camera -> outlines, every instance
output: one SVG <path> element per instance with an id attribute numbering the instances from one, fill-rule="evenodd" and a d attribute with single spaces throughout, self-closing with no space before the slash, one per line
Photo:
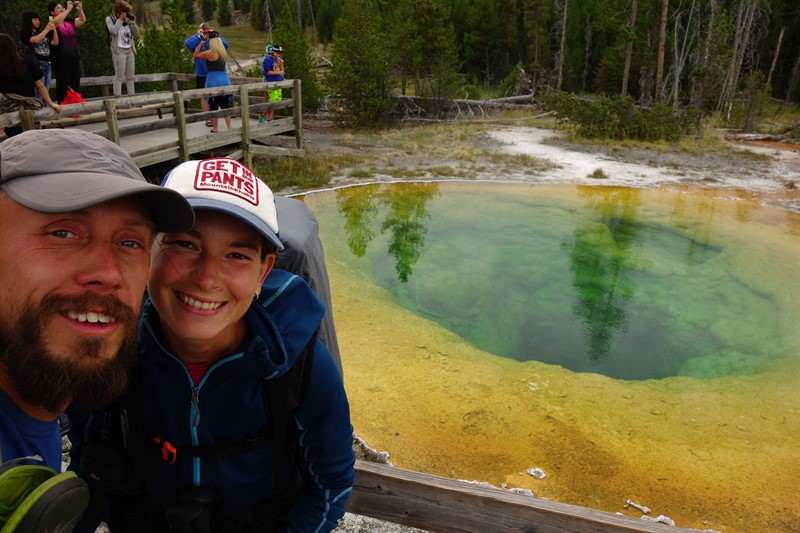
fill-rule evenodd
<path id="1" fill-rule="evenodd" d="M 127 19 L 131 22 L 135 22 L 135 15 L 132 13 L 128 11 L 126 11 L 126 15 Z"/>
<path id="2" fill-rule="evenodd" d="M 208 38 L 209 40 L 220 36 L 219 32 L 215 31 L 212 31 L 208 33 Z"/>

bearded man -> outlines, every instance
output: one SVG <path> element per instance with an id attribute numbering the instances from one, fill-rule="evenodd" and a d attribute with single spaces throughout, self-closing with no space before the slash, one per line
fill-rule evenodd
<path id="1" fill-rule="evenodd" d="M 0 463 L 21 457 L 40 456 L 45 466 L 61 471 L 61 440 L 57 417 L 69 405 L 94 407 L 110 403 L 126 390 L 129 369 L 137 356 L 137 319 L 148 275 L 150 250 L 155 231 L 187 232 L 195 222 L 192 209 L 180 193 L 148 183 L 127 153 L 113 143 L 97 135 L 80 131 L 32 130 L 0 143 Z"/>

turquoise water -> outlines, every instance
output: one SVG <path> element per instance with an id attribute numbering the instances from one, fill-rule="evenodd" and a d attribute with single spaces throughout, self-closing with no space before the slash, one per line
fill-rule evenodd
<path id="1" fill-rule="evenodd" d="M 679 375 L 707 378 L 758 373 L 776 360 L 800 355 L 800 244 L 797 215 L 683 193 L 606 187 L 416 183 L 355 187 L 311 195 L 305 199 L 318 217 L 327 255 L 363 272 L 367 279 L 390 292 L 398 304 L 452 331 L 481 350 L 520 361 L 532 360 L 626 380 L 656 379 Z"/>

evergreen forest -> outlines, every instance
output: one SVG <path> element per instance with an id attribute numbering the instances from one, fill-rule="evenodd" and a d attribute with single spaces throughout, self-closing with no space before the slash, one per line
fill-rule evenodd
<path id="1" fill-rule="evenodd" d="M 137 73 L 173 70 L 191 72 L 191 59 L 181 44 L 201 20 L 213 20 L 219 24 L 247 24 L 270 40 L 275 35 L 296 34 L 305 55 L 322 48 L 331 67 L 323 90 L 345 96 L 351 107 L 368 110 L 355 124 L 381 123 L 392 110 L 387 98 L 403 94 L 437 99 L 495 97 L 524 93 L 542 95 L 550 91 L 628 99 L 640 106 L 662 105 L 726 117 L 739 105 L 749 105 L 755 95 L 789 104 L 800 100 L 800 3 L 796 0 L 304 0 L 133 0 L 144 36 L 137 62 Z M 105 75 L 112 70 L 105 48 L 106 31 L 103 22 L 114 3 L 108 0 L 85 0 L 88 24 L 79 31 L 86 76 Z M 22 11 L 32 9 L 47 17 L 44 0 L 0 0 L 0 29 L 17 37 Z"/>

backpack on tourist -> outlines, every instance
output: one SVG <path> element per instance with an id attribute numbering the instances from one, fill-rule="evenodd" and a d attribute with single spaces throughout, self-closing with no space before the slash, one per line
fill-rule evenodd
<path id="1" fill-rule="evenodd" d="M 72 531 L 88 504 L 90 495 L 86 483 L 73 472 L 56 473 L 52 468 L 36 464 L 23 464 L 27 461 L 42 460 L 36 456 L 11 460 L 0 467 L 0 533 L 68 533 Z"/>

